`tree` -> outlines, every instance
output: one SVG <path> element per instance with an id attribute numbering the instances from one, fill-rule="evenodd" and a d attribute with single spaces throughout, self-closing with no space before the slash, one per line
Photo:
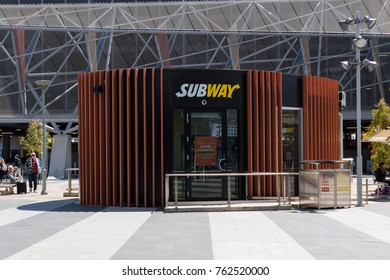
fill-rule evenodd
<path id="1" fill-rule="evenodd" d="M 42 151 L 43 153 L 42 144 L 43 146 L 42 137 L 42 131 L 43 133 L 41 122 L 37 121 L 38 120 L 34 120 L 29 123 L 26 133 L 26 135 L 20 138 L 20 143 L 25 151 L 27 151 L 28 156 L 29 155 L 33 152 L 38 152 L 40 157 L 42 157 Z M 50 149 L 54 140 L 47 131 L 46 133 L 46 149 Z"/>
<path id="2" fill-rule="evenodd" d="M 368 128 L 367 132 L 363 134 L 363 139 L 368 138 L 380 131 L 389 127 L 390 123 L 390 108 L 388 104 L 383 99 L 379 99 L 381 100 L 374 106 L 377 108 L 372 110 L 372 120 L 370 125 Z M 374 142 L 370 144 L 372 147 L 371 152 L 372 168 L 373 172 L 381 161 L 385 162 L 388 167 L 390 163 L 390 145 L 386 143 L 378 143 Z"/>

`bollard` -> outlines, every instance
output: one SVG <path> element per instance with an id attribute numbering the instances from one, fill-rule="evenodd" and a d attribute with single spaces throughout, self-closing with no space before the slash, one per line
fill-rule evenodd
<path id="1" fill-rule="evenodd" d="M 366 177 L 366 204 L 368 204 L 368 180 Z"/>

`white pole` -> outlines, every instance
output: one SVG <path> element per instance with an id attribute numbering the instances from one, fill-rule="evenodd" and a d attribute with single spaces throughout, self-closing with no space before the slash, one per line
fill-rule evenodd
<path id="1" fill-rule="evenodd" d="M 48 194 L 46 188 L 46 157 L 47 159 L 46 150 L 46 134 L 45 113 L 45 94 L 44 89 L 50 84 L 50 80 L 38 80 L 34 82 L 41 88 L 42 100 L 42 152 L 42 159 L 41 157 L 42 163 L 42 173 L 41 171 L 42 179 L 42 188 L 41 195 L 46 195 Z"/>
<path id="2" fill-rule="evenodd" d="M 41 195 L 45 195 L 48 194 L 46 190 L 46 144 L 46 133 L 45 114 L 45 98 L 44 87 L 42 87 L 42 104 L 43 102 L 42 109 L 42 126 L 43 124 L 42 131 L 43 135 L 42 136 L 43 149 L 42 162 L 42 173 L 41 171 L 42 177 L 42 188 Z"/>
<path id="3" fill-rule="evenodd" d="M 356 56 L 355 58 L 357 63 L 356 66 L 356 97 L 357 119 L 357 156 L 356 160 L 357 174 L 357 206 L 362 206 L 362 160 L 361 137 L 361 78 L 360 73 L 361 75 L 360 62 L 360 49 L 355 46 Z M 356 11 L 355 20 L 357 21 L 355 25 L 356 27 L 356 39 L 358 39 L 360 35 L 360 11 Z"/>

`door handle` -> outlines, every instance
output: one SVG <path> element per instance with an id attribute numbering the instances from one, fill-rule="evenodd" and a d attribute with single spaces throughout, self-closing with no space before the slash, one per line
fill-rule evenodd
<path id="1" fill-rule="evenodd" d="M 222 162 L 227 160 L 225 159 L 227 158 L 221 158 L 218 163 L 218 166 L 220 170 L 225 171 L 227 170 L 222 167 Z"/>

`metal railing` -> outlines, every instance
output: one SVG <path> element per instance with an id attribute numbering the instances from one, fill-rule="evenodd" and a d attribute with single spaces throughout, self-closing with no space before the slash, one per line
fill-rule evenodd
<path id="1" fill-rule="evenodd" d="M 67 168 L 66 170 L 67 172 L 68 182 L 68 186 L 67 190 L 69 196 L 70 195 L 72 194 L 72 172 L 78 172 L 79 170 L 79 168 Z"/>
<path id="2" fill-rule="evenodd" d="M 208 177 L 227 177 L 227 204 L 229 208 L 231 205 L 231 177 L 245 177 L 245 197 L 247 200 L 248 192 L 247 177 L 273 176 L 277 176 L 277 194 L 276 198 L 279 206 L 281 203 L 281 192 L 280 177 L 283 177 L 285 183 L 283 184 L 284 188 L 283 195 L 284 201 L 291 205 L 290 186 L 290 180 L 286 180 L 293 176 L 298 176 L 300 173 L 290 172 L 252 172 L 250 173 L 183 173 L 165 174 L 165 183 L 166 207 L 170 206 L 169 205 L 169 199 L 170 195 L 169 188 L 170 182 L 169 180 L 172 176 L 174 179 L 173 189 L 174 193 L 174 205 L 176 209 L 178 206 L 178 177 L 197 177 L 201 176 Z M 252 200 L 269 199 L 274 197 L 253 197 Z"/>

